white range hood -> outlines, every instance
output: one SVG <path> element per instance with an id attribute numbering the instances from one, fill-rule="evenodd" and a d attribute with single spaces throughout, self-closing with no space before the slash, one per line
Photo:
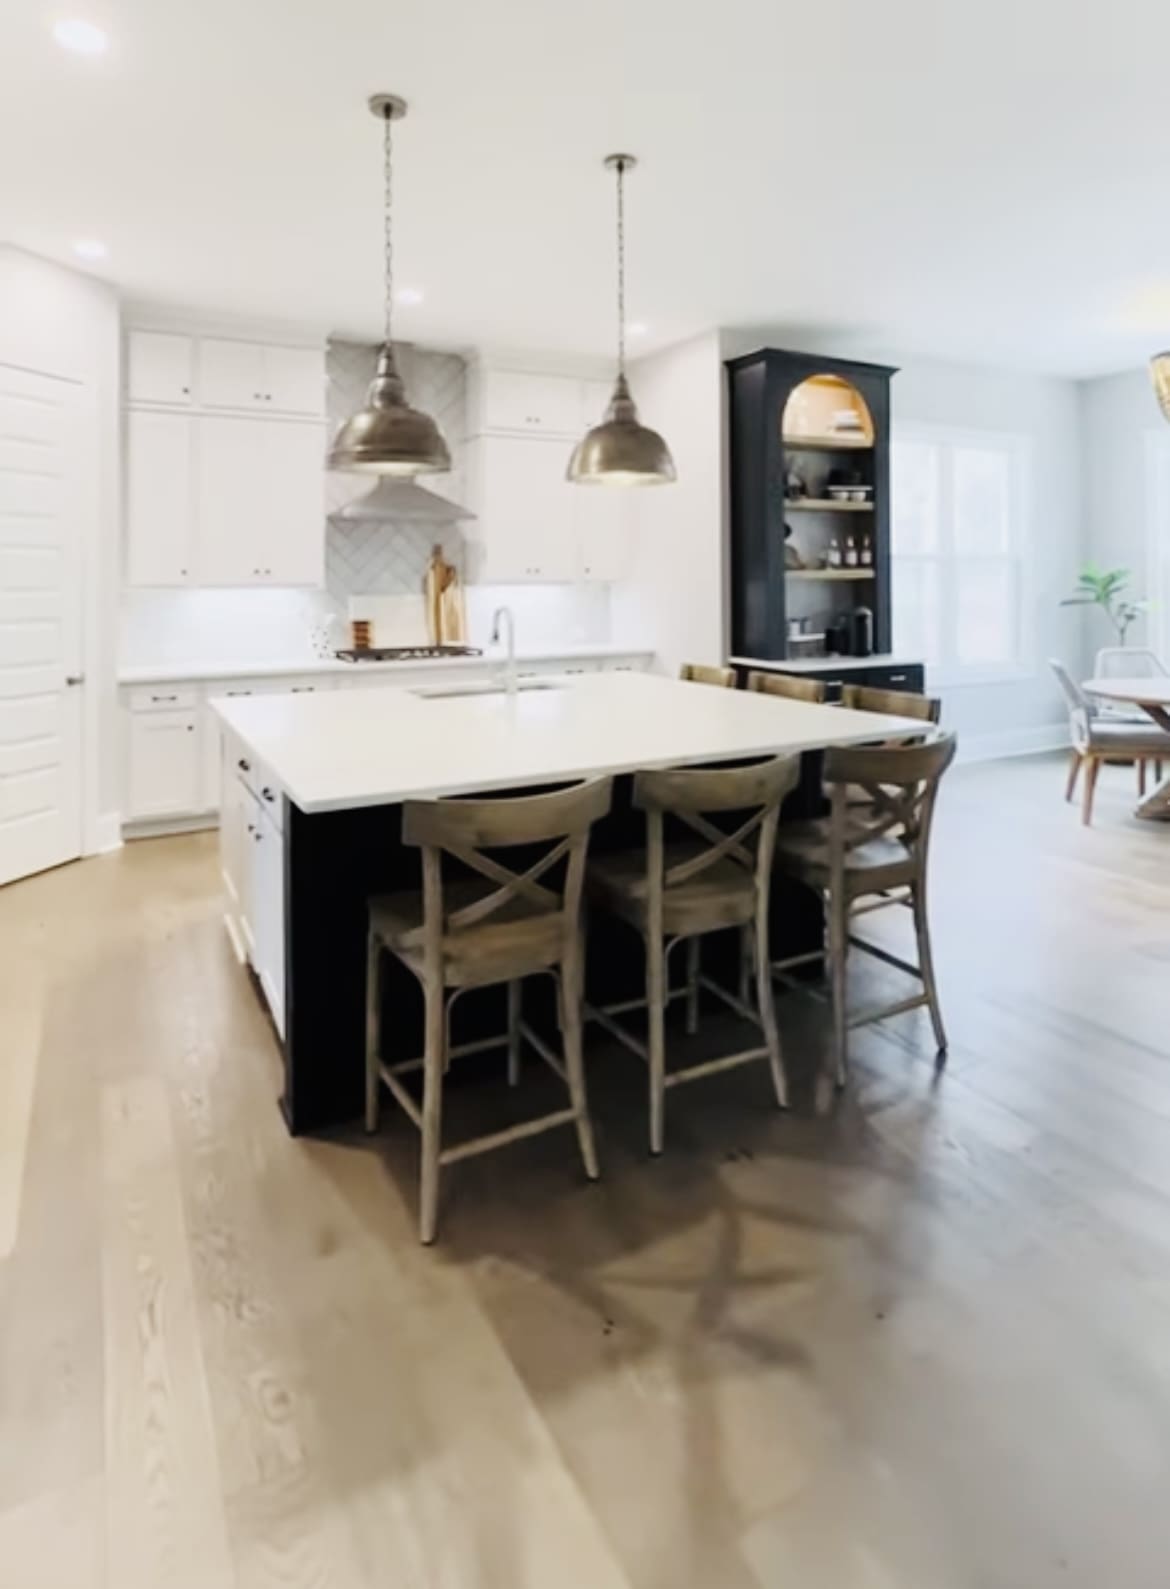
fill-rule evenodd
<path id="1" fill-rule="evenodd" d="M 329 516 L 329 521 L 338 526 L 377 523 L 385 523 L 441 525 L 473 519 L 476 515 L 460 505 L 419 485 L 412 479 L 397 479 L 382 476 L 371 491 L 354 499 Z"/>

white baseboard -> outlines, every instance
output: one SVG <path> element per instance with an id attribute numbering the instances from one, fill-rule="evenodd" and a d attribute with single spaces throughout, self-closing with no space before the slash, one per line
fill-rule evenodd
<path id="1" fill-rule="evenodd" d="M 1070 742 L 1068 728 L 1065 724 L 1057 723 L 982 735 L 966 735 L 959 732 L 956 760 L 960 763 L 973 763 L 1042 753 L 1067 748 Z"/>
<path id="2" fill-rule="evenodd" d="M 127 822 L 122 829 L 123 838 L 128 841 L 139 839 L 185 834 L 217 828 L 219 824 L 219 813 L 206 813 L 201 815 L 179 818 L 166 818 L 149 821 Z"/>
<path id="3" fill-rule="evenodd" d="M 110 853 L 121 848 L 123 841 L 122 834 L 121 813 L 114 811 L 99 814 L 94 825 L 91 845 L 86 849 L 86 854 L 101 854 Z"/>

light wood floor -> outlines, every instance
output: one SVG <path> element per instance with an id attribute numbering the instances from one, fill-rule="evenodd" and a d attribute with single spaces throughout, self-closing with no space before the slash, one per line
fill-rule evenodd
<path id="1" fill-rule="evenodd" d="M 666 1158 L 648 1163 L 636 1060 L 604 1052 L 591 1065 L 605 1180 L 583 1184 L 570 1132 L 539 1139 L 449 1173 L 440 1247 L 424 1252 L 414 1241 L 415 1136 L 390 1109 L 383 1140 L 290 1141 L 277 1115 L 274 1042 L 220 928 L 213 839 L 153 840 L 0 893 L 0 1581 L 17 1589 L 763 1589 L 1166 1589 L 1170 1548 L 1170 831 L 1132 821 L 1133 774 L 1106 768 L 1093 830 L 1060 801 L 1064 765 L 1044 759 L 953 772 L 943 790 L 933 912 L 952 1059 L 936 1080 L 924 1017 L 858 1035 L 854 1089 L 831 1117 L 770 1110 L 765 1066 L 672 1093 Z M 792 1052 L 807 1059 L 821 1017 L 785 999 L 781 1021 Z M 495 1088 L 469 1088 L 459 1105 L 474 1112 Z"/>

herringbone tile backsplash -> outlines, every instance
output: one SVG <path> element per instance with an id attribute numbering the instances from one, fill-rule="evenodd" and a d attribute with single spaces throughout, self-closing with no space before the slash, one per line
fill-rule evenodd
<path id="1" fill-rule="evenodd" d="M 439 532 L 438 527 L 388 523 L 383 525 L 326 526 L 326 582 L 329 594 L 343 606 L 348 596 L 362 594 L 419 594 L 433 543 L 440 538 L 447 558 L 463 570 L 465 545 L 457 523 Z M 460 356 L 395 346 L 399 364 L 411 403 L 434 417 L 452 449 L 455 466 L 450 474 L 427 478 L 427 488 L 460 502 L 459 446 L 465 430 L 466 364 Z M 329 343 L 327 359 L 328 393 L 326 405 L 331 436 L 346 418 L 362 407 L 375 368 L 376 347 L 335 340 Z M 368 477 L 330 473 L 326 477 L 326 510 L 332 514 L 354 498 L 368 492 L 374 482 Z"/>

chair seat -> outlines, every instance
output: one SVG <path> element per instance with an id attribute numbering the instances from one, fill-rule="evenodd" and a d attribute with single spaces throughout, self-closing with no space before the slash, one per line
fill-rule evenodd
<path id="1" fill-rule="evenodd" d="M 1093 718 L 1089 725 L 1088 750 L 1119 756 L 1155 757 L 1162 756 L 1170 761 L 1170 735 L 1147 718 L 1145 724 L 1126 721 L 1107 721 L 1101 718 Z"/>
<path id="2" fill-rule="evenodd" d="M 524 976 L 554 965 L 564 954 L 564 917 L 559 905 L 547 907 L 514 896 L 481 924 L 446 932 L 442 937 L 443 979 L 447 987 L 480 986 Z M 381 942 L 421 978 L 424 968 L 423 894 L 414 890 L 373 897 L 369 903 L 370 926 Z M 449 917 L 496 892 L 495 884 L 483 879 L 467 878 L 445 884 L 444 901 Z"/>
<path id="3" fill-rule="evenodd" d="M 663 889 L 663 930 L 668 936 L 696 934 L 751 922 L 755 909 L 755 885 L 753 876 L 733 861 L 720 858 L 691 879 Z M 642 930 L 648 920 L 648 893 L 647 858 L 645 850 L 640 848 L 594 857 L 588 868 L 589 894 L 602 905 Z M 709 852 L 709 844 L 682 842 L 663 846 L 665 872 Z"/>
<path id="4" fill-rule="evenodd" d="M 845 887 L 851 896 L 908 885 L 916 875 L 914 863 L 904 844 L 893 838 L 878 835 L 847 851 L 844 858 Z M 784 873 L 817 888 L 828 888 L 831 874 L 829 820 L 780 825 L 776 841 L 775 866 Z"/>

